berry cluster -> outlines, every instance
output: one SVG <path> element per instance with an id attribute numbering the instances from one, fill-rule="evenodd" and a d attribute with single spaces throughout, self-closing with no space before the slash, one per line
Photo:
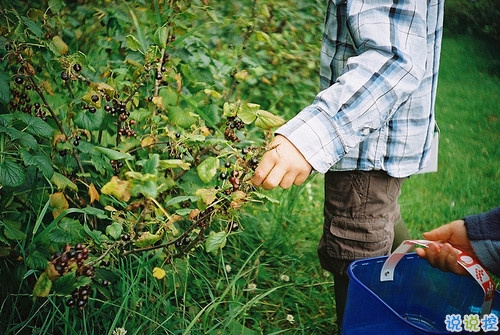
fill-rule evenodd
<path id="1" fill-rule="evenodd" d="M 66 301 L 66 305 L 69 307 L 73 307 L 75 306 L 81 309 L 85 307 L 87 305 L 88 301 L 88 297 L 91 292 L 91 289 L 89 285 L 88 285 L 77 288 L 73 291 L 70 298 Z"/>
<path id="2" fill-rule="evenodd" d="M 40 108 L 42 108 L 41 104 L 38 101 L 31 105 L 31 99 L 28 93 L 29 91 L 33 90 L 33 85 L 26 83 L 24 77 L 19 75 L 14 78 L 15 84 L 21 89 L 15 88 L 11 90 L 12 98 L 9 104 L 9 109 L 12 111 L 21 111 L 27 114 L 31 115 L 34 109 L 35 116 L 42 118 L 45 122 L 46 118 L 46 112 Z"/>
<path id="3" fill-rule="evenodd" d="M 77 135 L 74 137 L 73 144 L 75 147 L 79 146 L 81 138 L 79 135 Z"/>
<path id="4" fill-rule="evenodd" d="M 63 275 L 67 273 L 69 269 L 76 265 L 77 274 L 93 277 L 93 267 L 84 265 L 84 261 L 88 259 L 89 255 L 89 250 L 84 244 L 78 243 L 73 247 L 66 245 L 63 251 L 55 254 L 54 255 L 51 261 L 59 275 Z"/>
<path id="5" fill-rule="evenodd" d="M 120 169 L 123 167 L 124 163 L 122 161 L 110 160 L 110 163 L 114 171 L 114 174 L 117 175 L 120 173 Z"/>
<path id="6" fill-rule="evenodd" d="M 225 139 L 234 142 L 240 142 L 240 140 L 237 136 L 235 132 L 235 130 L 241 130 L 243 129 L 245 125 L 243 121 L 239 118 L 235 116 L 232 116 L 227 118 L 226 124 L 226 128 L 224 132 Z"/>
<path id="7" fill-rule="evenodd" d="M 229 176 L 228 180 L 232 185 L 232 190 L 233 192 L 238 190 L 240 187 L 241 182 L 239 177 L 241 172 L 234 170 L 231 172 L 230 178 Z"/>
<path id="8" fill-rule="evenodd" d="M 247 161 L 248 164 L 251 169 L 254 170 L 256 169 L 259 163 L 259 160 L 255 157 L 253 157 Z"/>

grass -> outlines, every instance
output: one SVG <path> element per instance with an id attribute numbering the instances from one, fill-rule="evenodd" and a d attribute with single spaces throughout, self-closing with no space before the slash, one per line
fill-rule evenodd
<path id="1" fill-rule="evenodd" d="M 286 191 L 278 190 L 268 193 L 280 201 L 280 205 L 268 204 L 267 211 L 259 211 L 244 217 L 242 224 L 244 230 L 232 235 L 222 253 L 213 255 L 200 252 L 185 260 L 177 260 L 170 266 L 164 279 L 156 280 L 150 272 L 161 254 L 135 256 L 115 261 L 112 269 L 103 271 L 100 276 L 112 279 L 113 290 L 101 287 L 91 295 L 89 307 L 82 311 L 66 308 L 63 297 L 51 295 L 45 300 L 39 299 L 31 306 L 30 318 L 10 326 L 8 334 L 119 334 L 118 328 L 126 329 L 129 334 L 336 334 L 334 323 L 335 310 L 332 278 L 321 269 L 317 260 L 316 248 L 322 229 L 322 177 L 317 175 L 308 180 L 306 184 Z M 490 75 L 489 61 L 496 55 L 484 42 L 466 36 L 447 36 L 444 40 L 437 110 L 437 118 L 441 131 L 438 173 L 412 176 L 404 185 L 401 200 L 402 213 L 414 237 L 420 237 L 422 232 L 467 214 L 484 211 L 500 204 L 500 152 L 499 97 L 500 79 Z M 12 298 L 18 310 L 31 304 L 31 296 L 19 294 Z M 15 315 L 8 316 L 1 313 L 0 329 L 17 319 Z"/>

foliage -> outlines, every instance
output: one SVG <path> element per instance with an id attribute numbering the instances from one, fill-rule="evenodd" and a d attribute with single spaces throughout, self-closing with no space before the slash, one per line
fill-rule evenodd
<path id="1" fill-rule="evenodd" d="M 153 297 L 161 293 L 175 297 L 174 307 L 169 300 L 158 301 L 167 312 L 179 307 L 179 293 L 196 296 L 197 285 L 170 285 L 182 279 L 182 273 L 192 274 L 189 258 L 220 257 L 241 229 L 242 217 L 275 200 L 253 188 L 249 180 L 273 130 L 312 97 L 316 83 L 318 33 L 322 20 L 317 10 L 319 1 L 303 4 L 310 32 L 297 39 L 294 24 L 289 21 L 297 7 L 281 8 L 273 1 L 211 4 L 207 1 L 126 1 L 118 5 L 103 0 L 88 4 L 51 0 L 32 6 L 19 1 L 1 10 L 1 31 L 0 132 L 0 260 L 2 276 L 2 315 L 8 315 L 0 325 L 0 329 L 22 331 L 40 326 L 43 334 L 77 332 L 87 326 L 63 319 L 58 313 L 88 313 L 91 318 L 95 307 L 116 310 L 116 297 L 127 296 L 112 324 L 99 324 L 91 331 L 100 334 L 115 327 L 121 312 L 130 312 L 141 298 L 139 292 L 144 289 Z M 178 321 L 187 315 L 172 320 L 178 329 L 193 328 L 200 316 L 190 313 L 191 320 Z M 210 309 L 201 302 L 198 312 L 208 319 Z M 240 323 L 251 303 L 232 319 Z M 238 275 L 230 283 L 234 290 L 241 279 Z M 219 299 L 226 309 L 224 298 L 231 291 L 223 291 Z M 255 251 L 250 251 L 246 262 L 254 259 Z M 241 263 L 241 272 L 247 274 L 246 263 Z M 279 112 L 286 105 L 289 112 Z M 167 277 L 169 285 L 160 284 Z M 236 325 L 220 324 L 225 328 Z"/>
<path id="2" fill-rule="evenodd" d="M 500 41 L 500 26 L 498 22 L 498 18 L 500 14 L 500 3 L 495 0 L 477 0 L 473 1 L 461 0 L 446 0 L 445 22 L 448 27 L 457 32 L 463 32 L 467 31 L 484 35 L 488 38 L 497 42 Z"/>

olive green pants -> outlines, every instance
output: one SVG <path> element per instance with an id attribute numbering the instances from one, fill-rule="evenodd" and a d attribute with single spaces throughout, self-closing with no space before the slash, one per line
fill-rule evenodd
<path id="1" fill-rule="evenodd" d="M 398 246 L 402 241 L 409 238 L 409 233 L 401 217 L 398 201 L 405 178 L 393 178 L 383 171 L 343 171 L 341 172 L 326 172 L 325 177 L 324 224 L 322 237 L 318 247 L 318 255 L 322 267 L 333 274 L 337 316 L 337 323 L 341 326 L 346 300 L 348 283 L 347 268 L 352 261 L 364 258 L 380 256 L 389 254 L 394 246 Z"/>

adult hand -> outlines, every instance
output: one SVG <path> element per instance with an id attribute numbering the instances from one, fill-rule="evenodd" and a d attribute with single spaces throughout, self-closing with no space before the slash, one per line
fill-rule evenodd
<path id="1" fill-rule="evenodd" d="M 442 244 L 437 243 L 429 245 L 428 249 L 418 248 L 415 250 L 420 257 L 427 259 L 430 265 L 438 268 L 444 271 L 450 271 L 457 274 L 467 275 L 468 273 L 461 265 L 456 262 L 459 255 L 459 250 L 463 251 L 472 256 L 476 257 L 469 240 L 466 229 L 464 220 L 456 220 L 444 225 L 429 232 L 423 234 L 424 238 L 433 241 L 441 242 Z"/>
<path id="2" fill-rule="evenodd" d="M 253 186 L 262 186 L 264 189 L 269 190 L 279 186 L 286 189 L 292 186 L 292 184 L 299 185 L 303 183 L 307 178 L 312 170 L 312 166 L 307 161 L 297 148 L 284 136 L 277 135 L 270 144 L 271 149 L 264 154 L 260 163 L 254 173 L 252 180 Z"/>

